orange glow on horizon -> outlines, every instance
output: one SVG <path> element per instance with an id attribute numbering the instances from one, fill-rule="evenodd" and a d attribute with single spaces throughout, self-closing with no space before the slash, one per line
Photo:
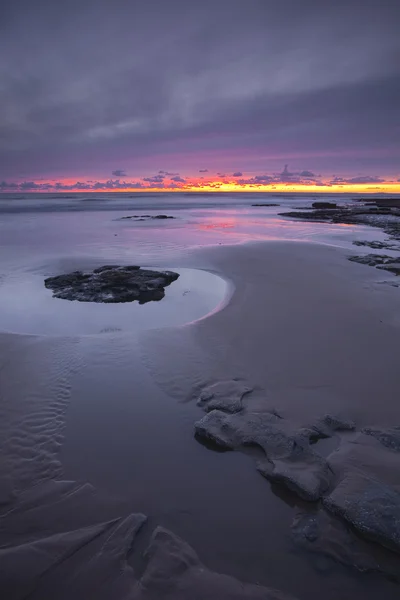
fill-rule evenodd
<path id="1" fill-rule="evenodd" d="M 68 179 L 58 180 L 58 183 L 66 188 L 57 189 L 55 181 L 39 182 L 43 185 L 42 189 L 30 189 L 8 190 L 8 192 L 22 193 L 37 192 L 66 194 L 71 193 L 98 193 L 123 192 L 127 193 L 166 192 L 195 192 L 200 193 L 205 192 L 209 193 L 216 192 L 252 192 L 275 193 L 311 193 L 326 194 L 333 193 L 378 194 L 400 194 L 400 181 L 385 181 L 379 184 L 367 183 L 358 184 L 352 183 L 332 183 L 321 181 L 322 186 L 314 183 L 298 183 L 240 184 L 237 180 L 219 179 L 206 181 L 202 179 L 186 177 L 186 182 L 177 184 L 167 179 L 163 187 L 148 185 L 127 187 L 127 180 L 121 180 L 122 187 L 116 187 L 117 181 L 113 182 L 115 187 L 106 187 L 95 189 L 87 189 L 76 187 L 76 179 Z M 96 181 L 103 186 L 107 185 L 108 180 Z M 82 181 L 84 185 L 93 183 Z M 46 184 L 51 187 L 45 189 Z"/>

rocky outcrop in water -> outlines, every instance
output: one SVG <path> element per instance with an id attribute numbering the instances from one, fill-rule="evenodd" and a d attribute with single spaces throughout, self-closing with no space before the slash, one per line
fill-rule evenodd
<path id="1" fill-rule="evenodd" d="M 400 208 L 395 206 L 361 206 L 357 205 L 353 206 L 330 208 L 318 208 L 306 211 L 298 210 L 284 213 L 280 213 L 280 216 L 310 221 L 335 223 L 367 225 L 383 229 L 387 234 L 396 239 L 400 239 Z"/>
<path id="2" fill-rule="evenodd" d="M 384 249 L 395 250 L 400 250 L 400 246 L 397 245 L 389 242 L 381 241 L 356 240 L 356 241 L 353 242 L 353 246 L 354 245 L 362 247 L 369 247 L 372 249 L 380 250 Z"/>
<path id="3" fill-rule="evenodd" d="M 280 204 L 272 203 L 255 203 L 257 204 L 252 204 L 252 207 L 276 207 L 280 206 Z"/>
<path id="4" fill-rule="evenodd" d="M 166 215 L 162 214 L 158 215 L 149 215 L 145 214 L 147 215 L 134 215 L 121 217 L 120 221 L 121 220 L 132 219 L 140 221 L 149 220 L 160 220 L 175 219 L 176 217 Z"/>
<path id="5" fill-rule="evenodd" d="M 357 433 L 354 421 L 328 414 L 308 424 L 301 426 L 284 419 L 275 411 L 255 411 L 250 409 L 251 404 L 242 400 L 254 390 L 240 380 L 233 380 L 205 387 L 197 403 L 208 413 L 194 425 L 196 439 L 211 448 L 226 450 L 234 450 L 249 446 L 258 448 L 262 454 L 256 465 L 260 473 L 271 481 L 280 483 L 303 499 L 314 502 L 321 500 L 326 510 L 339 516 L 361 535 L 393 551 L 400 552 L 400 484 L 397 475 L 400 469 L 400 427 L 393 426 L 389 429 L 368 427 Z M 312 544 L 312 550 L 330 554 L 345 564 L 351 564 L 361 570 L 385 570 L 373 560 L 368 558 L 368 546 L 348 537 L 347 529 L 329 522 L 336 517 L 321 516 L 322 522 L 321 526 L 316 515 L 304 515 L 293 531 L 302 545 Z M 337 439 L 338 448 L 325 457 L 318 452 L 318 441 L 331 436 Z M 320 528 L 326 530 L 327 524 L 335 529 L 339 540 L 337 544 L 325 540 L 315 543 L 320 537 Z M 394 559 L 399 568 L 399 559 Z"/>
<path id="6" fill-rule="evenodd" d="M 324 202 L 315 202 L 311 205 L 315 209 L 333 209 L 337 208 L 337 204 L 336 203 Z"/>
<path id="7" fill-rule="evenodd" d="M 85 273 L 81 271 L 76 271 L 68 274 L 47 278 L 44 283 L 46 288 L 53 290 L 53 297 L 69 300 L 76 300 L 82 302 L 111 303 L 121 303 L 137 301 L 141 304 L 151 301 L 160 301 L 165 295 L 165 288 L 178 278 L 180 274 L 170 271 L 155 271 L 141 268 L 137 266 L 126 266 L 106 265 L 96 269 L 90 273 Z"/>
<path id="8" fill-rule="evenodd" d="M 400 275 L 400 258 L 393 257 L 385 255 L 373 254 L 367 254 L 369 255 L 355 256 L 349 257 L 350 261 L 378 268 L 379 269 L 388 271 L 396 275 Z"/>
<path id="9" fill-rule="evenodd" d="M 378 572 L 393 580 L 399 581 L 400 576 L 399 563 L 397 556 L 376 545 L 371 544 L 357 535 L 341 520 L 330 514 L 322 508 L 312 513 L 299 511 L 292 524 L 292 539 L 295 545 L 308 552 L 325 557 L 361 572 Z"/>
<path id="10" fill-rule="evenodd" d="M 230 413 L 240 412 L 243 408 L 243 398 L 254 390 L 239 380 L 229 380 L 227 381 L 222 381 L 211 385 L 203 389 L 197 402 L 197 405 L 203 408 L 207 412 L 217 409 Z"/>
<path id="11" fill-rule="evenodd" d="M 195 432 L 197 437 L 217 446 L 223 449 L 233 449 L 245 446 L 256 446 L 264 451 L 266 457 L 257 463 L 257 468 L 261 474 L 270 480 L 280 482 L 306 500 L 318 500 L 328 488 L 329 482 L 329 472 L 328 465 L 324 458 L 314 451 L 310 444 L 310 438 L 319 435 L 317 429 L 307 428 L 295 428 L 292 424 L 270 412 L 248 412 L 229 414 L 221 410 L 213 410 L 195 424 Z M 319 437 L 326 437 L 325 433 Z"/>
<path id="12" fill-rule="evenodd" d="M 344 519 L 362 535 L 391 549 L 400 551 L 400 493 L 391 487 L 364 474 L 354 472 L 343 478 L 330 495 L 323 499 L 323 503 L 326 508 Z"/>

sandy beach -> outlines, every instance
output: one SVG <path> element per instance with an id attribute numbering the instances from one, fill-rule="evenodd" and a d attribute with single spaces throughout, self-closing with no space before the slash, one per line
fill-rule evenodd
<path id="1" fill-rule="evenodd" d="M 227 281 L 225 297 L 210 314 L 185 325 L 130 332 L 106 332 L 101 335 L 47 336 L 4 333 L 0 335 L 1 395 L 0 439 L 2 460 L 0 589 L 5 598 L 279 598 L 318 599 L 322 589 L 326 600 L 382 597 L 397 599 L 400 573 L 397 538 L 373 523 L 366 535 L 342 508 L 340 486 L 345 486 L 345 498 L 362 504 L 362 482 L 370 481 L 398 497 L 400 453 L 365 430 L 386 431 L 400 424 L 398 358 L 400 351 L 398 289 L 380 282 L 393 276 L 348 261 L 348 250 L 305 242 L 270 242 L 192 249 L 169 267 L 205 270 Z M 311 517 L 322 520 L 316 547 L 293 522 Z M 273 437 L 261 440 L 253 416 L 267 420 Z M 399 505 L 392 504 L 391 528 L 398 532 Z M 236 452 L 220 452 L 216 449 L 237 448 Z M 219 413 L 219 423 L 206 421 Z M 273 444 L 279 430 L 279 449 Z"/>

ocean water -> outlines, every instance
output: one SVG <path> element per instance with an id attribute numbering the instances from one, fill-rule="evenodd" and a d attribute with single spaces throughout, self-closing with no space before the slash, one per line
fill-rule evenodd
<path id="1" fill-rule="evenodd" d="M 281 212 L 310 206 L 315 200 L 327 200 L 325 196 L 297 194 L 182 194 L 148 194 L 95 194 L 14 194 L 0 196 L 0 330 L 12 332 L 49 335 L 102 333 L 110 331 L 129 331 L 171 325 L 178 325 L 198 319 L 218 307 L 229 292 L 229 285 L 219 277 L 205 271 L 194 271 L 188 268 L 188 257 L 193 249 L 213 245 L 226 245 L 265 240 L 291 240 L 320 243 L 351 248 L 354 239 L 383 239 L 382 233 L 369 227 L 297 221 L 280 216 Z M 141 307 L 136 303 L 116 306 L 91 305 L 54 299 L 42 283 L 46 277 L 79 269 L 91 269 L 106 263 L 130 264 L 179 270 L 180 279 L 167 290 L 165 299 L 156 307 L 153 302 Z M 333 195 L 327 199 L 342 204 L 351 204 L 354 197 Z M 166 220 L 151 219 L 139 220 L 144 215 L 155 216 L 161 214 L 175 218 Z M 256 207 L 251 205 L 263 202 L 280 205 L 271 207 Z M 138 216 L 132 220 L 124 217 Z"/>
<path id="2" fill-rule="evenodd" d="M 367 227 L 297 221 L 282 217 L 279 213 L 298 208 L 310 207 L 313 202 L 324 197 L 289 194 L 284 195 L 248 194 L 107 194 L 66 194 L 0 195 L 0 330 L 12 332 L 35 334 L 89 334 L 113 331 L 129 331 L 171 325 L 178 325 L 198 319 L 218 307 L 229 292 L 229 285 L 214 274 L 187 268 L 188 257 L 193 249 L 213 245 L 224 245 L 266 240 L 292 240 L 321 243 L 350 248 L 354 239 L 380 239 L 382 233 Z M 156 306 L 153 302 L 141 307 L 137 304 L 110 306 L 79 303 L 55 299 L 42 283 L 46 277 L 79 269 L 91 269 L 106 263 L 137 264 L 141 266 L 177 269 L 181 276 L 167 291 L 165 299 Z M 328 199 L 345 204 L 352 203 L 352 196 L 335 196 Z M 175 218 L 162 220 L 147 218 L 140 220 L 145 215 L 154 216 L 162 214 Z M 262 202 L 280 205 L 271 207 L 255 207 L 251 205 Z M 124 217 L 138 216 L 132 220 Z"/>

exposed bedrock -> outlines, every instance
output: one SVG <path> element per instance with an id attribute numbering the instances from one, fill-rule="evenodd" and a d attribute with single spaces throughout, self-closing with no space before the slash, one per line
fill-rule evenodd
<path id="1" fill-rule="evenodd" d="M 350 261 L 374 267 L 394 273 L 396 275 L 400 275 L 400 258 L 385 255 L 373 254 L 367 254 L 369 255 L 357 256 L 353 256 L 349 257 Z"/>
<path id="2" fill-rule="evenodd" d="M 336 203 L 326 202 L 315 202 L 312 204 L 312 208 L 317 209 L 333 209 L 337 208 L 337 204 Z"/>
<path id="3" fill-rule="evenodd" d="M 327 461 L 313 449 L 310 442 L 320 438 L 330 436 L 334 431 L 342 428 L 349 429 L 353 425 L 346 422 L 344 426 L 340 420 L 328 415 L 310 427 L 296 427 L 273 412 L 247 412 L 228 414 L 222 410 L 213 410 L 195 424 L 195 433 L 197 437 L 225 449 L 234 449 L 243 446 L 257 446 L 265 452 L 265 458 L 257 463 L 257 468 L 267 479 L 280 482 L 304 499 L 312 501 L 318 500 L 328 488 L 330 483 L 330 471 Z"/>
<path id="4" fill-rule="evenodd" d="M 295 517 L 292 526 L 292 539 L 295 545 L 310 553 L 323 556 L 334 561 L 362 572 L 376 572 L 381 573 L 393 580 L 400 581 L 400 559 L 394 554 L 375 544 L 370 543 L 354 533 L 344 520 L 337 518 L 322 508 L 312 513 L 299 511 Z"/>
<path id="5" fill-rule="evenodd" d="M 68 274 L 47 278 L 45 282 L 45 287 L 52 290 L 54 297 L 69 300 L 76 300 L 82 302 L 109 303 L 121 303 L 137 301 L 141 304 L 151 301 L 161 300 L 165 295 L 165 288 L 178 278 L 180 274 L 170 271 L 158 271 L 143 269 L 138 266 L 126 266 L 106 265 L 96 269 L 92 272 L 88 273 L 77 271 Z"/>
<path id="6" fill-rule="evenodd" d="M 146 215 L 133 215 L 121 217 L 119 220 L 125 220 L 132 219 L 140 221 L 151 220 L 160 220 L 175 219 L 176 217 L 171 216 L 163 214 L 155 215 L 150 215 L 144 214 Z"/>
<path id="7" fill-rule="evenodd" d="M 396 239 L 400 239 L 400 208 L 395 205 L 385 206 L 364 206 L 354 205 L 356 206 L 336 207 L 327 208 L 315 207 L 314 209 L 305 211 L 298 210 L 284 213 L 280 213 L 280 216 L 311 221 L 336 223 L 368 225 L 382 229 L 389 235 Z"/>
<path id="8" fill-rule="evenodd" d="M 274 411 L 254 412 L 243 405 L 243 397 L 252 390 L 241 382 L 233 382 L 207 387 L 197 403 L 209 412 L 195 424 L 195 435 L 201 441 L 221 449 L 232 450 L 247 446 L 257 446 L 266 456 L 257 462 L 257 468 L 261 474 L 271 481 L 279 482 L 305 500 L 314 501 L 321 499 L 327 510 L 343 519 L 361 535 L 392 550 L 400 552 L 400 481 L 398 477 L 400 470 L 400 427 L 382 428 L 364 428 L 362 432 L 355 432 L 355 422 L 332 415 L 326 415 L 302 426 L 282 418 Z M 318 440 L 334 436 L 337 440 L 339 447 L 325 458 L 318 452 Z"/>

